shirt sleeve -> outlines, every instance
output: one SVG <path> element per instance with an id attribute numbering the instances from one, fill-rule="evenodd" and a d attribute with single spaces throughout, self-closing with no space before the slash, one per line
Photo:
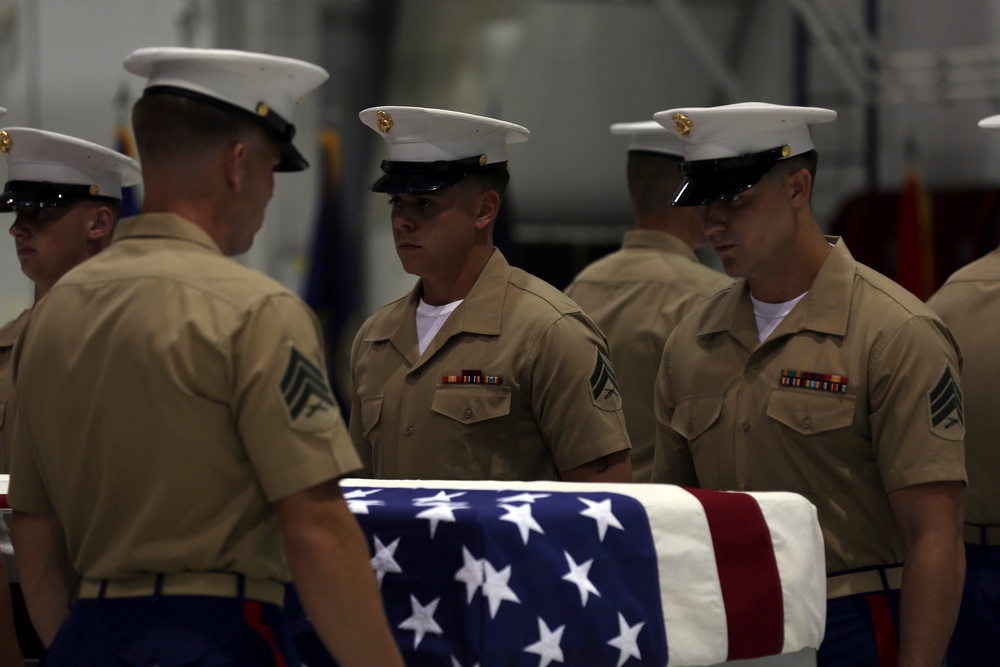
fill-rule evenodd
<path id="1" fill-rule="evenodd" d="M 869 374 L 870 390 L 869 406 L 873 445 L 885 489 L 889 492 L 917 484 L 941 481 L 966 481 L 964 462 L 964 441 L 965 427 L 960 376 L 961 363 L 956 343 L 945 326 L 934 318 L 918 316 L 910 319 L 888 336 L 884 344 L 873 349 Z"/>
<path id="2" fill-rule="evenodd" d="M 35 455 L 36 447 L 30 424 L 25 414 L 23 401 L 16 401 L 16 414 L 8 417 L 15 420 L 14 434 L 11 449 L 10 484 L 8 491 L 8 504 L 15 510 L 31 514 L 52 514 L 55 510 L 51 499 L 45 487 L 42 474 L 38 467 Z M 29 337 L 27 328 L 14 346 L 11 363 L 16 385 L 17 381 L 17 369 Z"/>
<path id="3" fill-rule="evenodd" d="M 234 341 L 233 365 L 234 389 L 233 411 L 248 457 L 269 500 L 274 501 L 329 480 L 339 478 L 358 469 L 360 465 L 327 378 L 318 322 L 305 304 L 291 294 L 268 296 L 252 308 Z"/>
<path id="4" fill-rule="evenodd" d="M 671 363 L 676 338 L 672 335 L 668 339 L 664 349 L 654 389 L 655 446 L 651 482 L 673 484 L 696 487 L 698 483 L 693 461 L 687 440 L 676 431 L 671 425 L 676 406 L 676 399 L 673 389 L 671 371 Z"/>
<path id="5" fill-rule="evenodd" d="M 543 437 L 550 447 L 557 469 L 564 472 L 613 453 L 631 448 L 621 407 L 621 398 L 605 338 L 587 317 L 570 314 L 558 318 L 542 335 L 530 369 L 531 406 Z"/>

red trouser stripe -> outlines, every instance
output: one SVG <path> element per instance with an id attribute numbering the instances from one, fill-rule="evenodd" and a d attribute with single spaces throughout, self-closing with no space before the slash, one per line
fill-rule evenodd
<path id="1" fill-rule="evenodd" d="M 865 598 L 868 604 L 876 639 L 879 659 L 879 667 L 896 667 L 898 658 L 898 647 L 896 633 L 887 601 L 884 595 L 878 593 L 867 595 Z"/>
<path id="2" fill-rule="evenodd" d="M 248 601 L 244 601 L 243 606 L 243 611 L 245 619 L 250 626 L 263 638 L 270 648 L 273 654 L 275 667 L 287 667 L 287 663 L 275 643 L 272 629 L 263 622 L 262 606 L 260 602 Z"/>
<path id="3" fill-rule="evenodd" d="M 749 659 L 781 653 L 784 641 L 784 615 L 782 590 L 769 529 L 756 500 L 747 494 L 688 489 L 703 505 L 711 534 L 727 620 L 728 636 L 728 660 Z"/>

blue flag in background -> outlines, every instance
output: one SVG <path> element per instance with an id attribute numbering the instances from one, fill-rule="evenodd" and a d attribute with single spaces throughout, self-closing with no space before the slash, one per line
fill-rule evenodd
<path id="1" fill-rule="evenodd" d="M 138 159 L 134 141 L 129 129 L 124 123 L 115 123 L 113 149 L 134 159 Z M 137 215 L 141 209 L 138 190 L 139 186 L 131 186 L 122 188 L 121 218 Z"/>
<path id="2" fill-rule="evenodd" d="M 355 245 L 352 230 L 345 222 L 341 194 L 341 142 L 338 133 L 332 129 L 326 128 L 319 131 L 320 157 L 319 161 L 320 183 L 320 202 L 307 271 L 302 291 L 304 299 L 317 315 L 322 327 L 330 382 L 345 419 L 350 412 L 349 381 L 349 355 L 356 327 L 354 322 L 357 303 L 357 283 L 354 258 Z"/>

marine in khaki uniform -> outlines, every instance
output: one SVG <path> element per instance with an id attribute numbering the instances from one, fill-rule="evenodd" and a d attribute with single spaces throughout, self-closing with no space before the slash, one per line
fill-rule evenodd
<path id="1" fill-rule="evenodd" d="M 492 243 L 492 231 L 507 181 L 507 144 L 527 139 L 528 130 L 511 123 L 452 111 L 406 107 L 377 107 L 360 112 L 361 119 L 388 143 L 389 159 L 382 163 L 383 176 L 369 189 L 388 194 L 396 250 L 405 271 L 421 278 L 410 294 L 376 312 L 358 332 L 352 351 L 353 396 L 350 432 L 364 464 L 364 474 L 378 478 L 632 481 L 629 450 L 617 381 L 603 334 L 575 303 L 545 282 L 509 265 Z"/>
<path id="2" fill-rule="evenodd" d="M 1000 358 L 997 353 L 996 326 L 1000 319 L 1000 248 L 954 273 L 928 303 L 953 332 L 960 345 L 964 360 L 961 376 L 967 428 L 965 450 L 969 480 L 964 529 L 967 569 L 962 605 L 947 657 L 948 667 L 970 667 L 994 663 L 1000 651 L 1000 475 L 1000 449 L 997 445 L 1000 434 L 1000 412 L 997 408 L 996 394 L 997 380 L 1000 376 Z M 1000 131 L 1000 115 L 980 120 L 979 127 L 989 131 Z"/>
<path id="3" fill-rule="evenodd" d="M 16 213 L 11 230 L 22 271 L 34 284 L 34 302 L 38 302 L 67 271 L 107 247 L 120 212 L 122 187 L 136 185 L 141 179 L 140 167 L 134 160 L 113 150 L 69 136 L 34 129 L 13 127 L 0 130 L 0 151 L 7 164 L 7 180 L 0 198 L 0 213 Z M 9 473 L 16 407 L 12 358 L 14 346 L 29 321 L 30 309 L 0 329 L 0 475 Z M 40 641 L 34 634 L 20 595 L 19 582 L 12 589 L 15 596 L 18 626 L 25 654 L 32 658 L 41 658 Z M 18 641 L 6 642 L 0 636 L 0 652 L 17 649 Z M 12 581 L 18 581 L 12 555 L 6 562 Z M 6 625 L 0 620 L 0 635 Z M 0 666 L 9 664 L 0 659 Z"/>
<path id="4" fill-rule="evenodd" d="M 693 250 L 707 245 L 696 209 L 671 206 L 672 195 L 683 179 L 679 166 L 684 154 L 680 140 L 656 121 L 612 124 L 611 133 L 630 136 L 627 171 L 629 190 L 635 213 L 635 229 L 627 232 L 621 249 L 587 266 L 564 291 L 599 325 L 606 337 L 617 373 L 632 448 L 633 481 L 648 482 L 651 474 L 656 427 L 652 411 L 654 383 L 667 336 L 691 309 L 733 281 L 728 277 L 700 263 Z"/>
<path id="5" fill-rule="evenodd" d="M 328 78 L 324 69 L 298 60 L 234 51 L 150 47 L 133 52 L 125 60 L 126 69 L 149 80 L 133 111 L 133 125 L 144 166 L 144 214 L 120 222 L 111 248 L 66 275 L 36 307 L 14 361 L 20 399 L 10 491 L 16 551 L 33 620 L 49 647 L 46 664 L 191 664 L 210 654 L 229 664 L 298 664 L 281 608 L 287 581 L 294 579 L 321 638 L 342 665 L 402 664 L 386 622 L 363 536 L 339 491 L 337 480 L 359 465 L 325 378 L 317 320 L 304 304 L 282 285 L 227 258 L 249 250 L 273 190 L 274 171 L 299 171 L 308 165 L 291 143 L 294 102 Z M 66 601 L 75 589 L 78 599 L 67 614 Z"/>
<path id="6" fill-rule="evenodd" d="M 807 125 L 834 120 L 833 110 L 750 103 L 719 107 L 674 109 L 653 116 L 685 140 L 684 183 L 675 196 L 675 205 L 700 206 L 703 229 L 729 275 L 742 278 L 697 309 L 676 328 L 666 345 L 656 389 L 657 446 L 652 480 L 726 490 L 787 491 L 800 493 L 815 503 L 826 543 L 829 604 L 825 639 L 818 653 L 819 666 L 897 664 L 940 666 L 957 612 L 964 569 L 961 535 L 965 472 L 963 465 L 964 418 L 959 380 L 960 359 L 952 335 L 932 312 L 905 290 L 854 260 L 841 240 L 822 237 L 809 206 L 817 158 Z"/>

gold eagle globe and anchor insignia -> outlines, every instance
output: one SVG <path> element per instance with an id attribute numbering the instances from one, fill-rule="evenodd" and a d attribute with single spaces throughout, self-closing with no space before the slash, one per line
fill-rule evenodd
<path id="1" fill-rule="evenodd" d="M 266 117 L 269 113 L 270 109 L 268 104 L 264 102 L 259 102 L 256 108 L 256 112 L 258 116 L 262 117 Z"/>
<path id="2" fill-rule="evenodd" d="M 481 154 L 479 158 L 479 164 L 480 166 L 484 166 L 487 164 L 488 160 L 487 156 L 485 154 Z"/>
<path id="3" fill-rule="evenodd" d="M 377 119 L 377 128 L 383 133 L 389 133 L 393 125 L 392 117 L 386 112 L 380 110 L 376 113 Z"/>
<path id="4" fill-rule="evenodd" d="M 786 145 L 782 147 L 781 152 L 782 158 L 786 158 L 790 156 L 791 155 L 791 151 L 790 146 Z"/>
<path id="5" fill-rule="evenodd" d="M 693 123 L 689 117 L 682 113 L 675 113 L 671 118 L 674 120 L 675 128 L 678 134 L 685 137 L 689 136 L 693 128 Z"/>
<path id="6" fill-rule="evenodd" d="M 99 186 L 95 184 L 92 184 L 89 188 L 89 192 L 91 196 L 97 196 L 99 193 Z"/>
<path id="7" fill-rule="evenodd" d="M 6 154 L 9 153 L 13 143 L 12 139 L 9 134 L 5 131 L 0 131 L 0 153 Z"/>

